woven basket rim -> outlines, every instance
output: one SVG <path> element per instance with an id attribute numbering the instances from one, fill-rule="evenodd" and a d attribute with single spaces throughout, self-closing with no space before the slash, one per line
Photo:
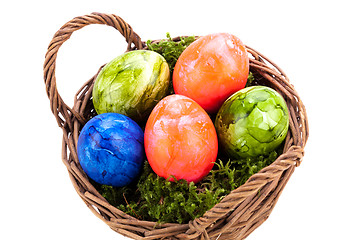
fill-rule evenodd
<path id="1" fill-rule="evenodd" d="M 247 182 L 231 192 L 216 205 L 202 216 L 186 224 L 169 223 L 161 224 L 154 222 L 137 219 L 121 211 L 108 203 L 91 184 L 82 170 L 77 158 L 76 148 L 79 131 L 86 120 L 86 114 L 93 114 L 87 110 L 91 96 L 92 84 L 103 65 L 101 66 L 97 74 L 85 83 L 75 95 L 74 105 L 71 109 L 63 101 L 56 88 L 55 65 L 57 53 L 60 47 L 71 35 L 75 31 L 87 25 L 94 24 L 103 24 L 114 27 L 123 35 L 128 43 L 127 51 L 138 49 L 147 49 L 146 43 L 140 38 L 124 20 L 114 14 L 92 13 L 92 14 L 74 18 L 61 27 L 49 44 L 44 63 L 44 77 L 47 93 L 50 100 L 50 106 L 59 126 L 63 130 L 62 159 L 68 171 L 75 190 L 93 213 L 107 224 L 112 230 L 133 239 L 244 239 L 267 219 L 296 166 L 299 166 L 304 155 L 304 148 L 309 135 L 308 122 L 305 107 L 293 86 L 283 71 L 269 59 L 247 45 L 246 48 L 250 58 L 250 70 L 260 74 L 265 82 L 282 94 L 287 103 L 289 109 L 290 121 L 289 131 L 285 141 L 283 153 L 271 164 L 249 178 Z M 184 36 L 171 38 L 177 42 Z M 165 39 L 159 39 L 152 42 L 160 41 Z"/>

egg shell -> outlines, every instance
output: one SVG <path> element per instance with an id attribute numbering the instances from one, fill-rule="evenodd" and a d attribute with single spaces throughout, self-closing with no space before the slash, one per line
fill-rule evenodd
<path id="1" fill-rule="evenodd" d="M 216 113 L 225 100 L 232 94 L 245 87 L 249 71 L 249 59 L 244 45 L 238 37 L 228 33 L 216 33 L 201 37 L 192 43 L 183 51 L 175 65 L 173 76 L 173 84 L 175 93 L 187 96 L 194 100 L 209 113 Z"/>
<path id="2" fill-rule="evenodd" d="M 220 144 L 223 150 L 231 157 L 236 159 L 240 158 L 253 157 L 268 154 L 279 146 L 285 138 L 289 127 L 289 112 L 285 101 L 281 95 L 273 89 L 265 86 L 254 86 L 245 88 L 237 92 L 227 99 L 220 109 L 216 117 L 215 124 Z"/>
<path id="3" fill-rule="evenodd" d="M 80 133 L 77 145 L 77 151 L 80 164 L 85 173 L 92 179 L 98 183 L 118 187 L 128 185 L 137 177 L 141 170 L 145 156 L 144 152 L 143 141 L 144 137 L 142 129 L 130 118 L 121 114 L 115 113 L 105 113 L 96 116 L 87 122 Z"/>
<path id="4" fill-rule="evenodd" d="M 212 168 L 216 160 L 218 149 L 218 143 L 215 128 L 210 118 L 203 108 L 202 108 L 194 101 L 187 97 L 175 94 L 166 97 L 157 104 L 150 115 L 146 125 L 144 136 L 145 150 L 147 158 L 154 172 L 160 176 L 172 180 L 171 175 L 178 179 L 184 179 L 190 182 L 197 182 L 207 175 Z"/>
<path id="5" fill-rule="evenodd" d="M 167 95 L 170 81 L 170 74 L 169 67 L 164 57 L 155 52 L 146 50 L 135 50 L 123 54 L 114 59 L 104 66 L 98 75 L 95 81 L 93 91 L 93 101 L 95 110 L 98 114 L 110 112 L 120 113 L 129 117 L 138 122 L 145 121 L 151 111 L 158 101 Z"/>

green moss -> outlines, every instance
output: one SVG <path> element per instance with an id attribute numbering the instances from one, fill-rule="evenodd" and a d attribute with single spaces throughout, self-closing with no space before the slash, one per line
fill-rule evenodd
<path id="1" fill-rule="evenodd" d="M 180 37 L 180 41 L 173 41 L 169 33 L 166 34 L 167 39 L 161 40 L 160 42 L 156 43 L 152 43 L 152 41 L 148 39 L 147 43 L 148 49 L 156 52 L 162 55 L 166 60 L 169 65 L 170 71 L 172 72 L 175 66 L 177 60 L 181 54 L 185 49 L 188 46 L 193 42 L 195 41 L 195 36 L 184 37 Z"/>
<path id="2" fill-rule="evenodd" d="M 218 159 L 213 169 L 202 181 L 196 184 L 192 182 L 188 183 L 184 180 L 178 180 L 171 182 L 163 178 L 156 175 L 152 170 L 146 160 L 143 171 L 139 179 L 136 183 L 129 186 L 119 188 L 103 185 L 97 187 L 101 194 L 114 206 L 128 214 L 143 220 L 155 221 L 161 223 L 166 222 L 181 223 L 185 223 L 195 218 L 203 215 L 206 211 L 210 209 L 233 190 L 246 182 L 249 177 L 270 164 L 276 159 L 279 153 L 274 151 L 268 156 L 260 156 L 256 158 L 251 158 L 232 160 L 224 159 Z"/>
<path id="3" fill-rule="evenodd" d="M 246 85 L 245 87 L 247 87 L 252 86 L 255 81 L 255 80 L 254 76 L 252 72 L 249 72 L 249 73 Z"/>

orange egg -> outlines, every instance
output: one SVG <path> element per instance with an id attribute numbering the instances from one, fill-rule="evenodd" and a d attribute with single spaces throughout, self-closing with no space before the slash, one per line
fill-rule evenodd
<path id="1" fill-rule="evenodd" d="M 187 96 L 194 100 L 209 113 L 215 113 L 229 96 L 241 89 L 245 87 L 249 71 L 249 59 L 244 45 L 238 37 L 227 33 L 217 33 L 208 35 L 201 37 L 186 48 L 180 56 L 175 66 L 173 74 L 173 84 L 175 93 Z"/>
<path id="2" fill-rule="evenodd" d="M 202 108 L 194 101 L 187 97 L 175 94 L 166 97 L 157 104 L 149 116 L 145 129 L 144 136 L 145 152 L 150 165 L 156 174 L 162 177 L 167 178 L 174 176 L 177 179 L 184 179 L 190 182 L 197 182 L 207 175 L 212 168 L 216 160 L 218 149 L 218 142 L 215 128 L 210 118 L 203 108 Z"/>

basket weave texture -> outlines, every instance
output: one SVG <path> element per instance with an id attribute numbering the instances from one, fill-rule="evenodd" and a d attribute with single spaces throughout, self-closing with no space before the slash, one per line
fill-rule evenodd
<path id="1" fill-rule="evenodd" d="M 147 49 L 146 44 L 141 39 L 124 20 L 113 14 L 92 13 L 88 15 L 77 17 L 66 23 L 57 31 L 49 45 L 45 58 L 44 67 L 44 78 L 47 94 L 50 100 L 50 106 L 59 126 L 63 130 L 62 153 L 62 159 L 68 171 L 75 190 L 90 210 L 113 230 L 132 239 L 223 239 L 244 239 L 268 218 L 288 180 L 294 171 L 295 167 L 300 165 L 304 154 L 304 148 L 309 134 L 307 118 L 305 108 L 293 86 L 282 70 L 267 58 L 255 50 L 246 45 L 250 61 L 250 71 L 260 77 L 262 85 L 266 85 L 275 89 L 283 96 L 288 106 L 290 118 L 290 126 L 285 142 L 283 152 L 270 166 L 266 167 L 259 172 L 251 176 L 247 182 L 227 195 L 222 201 L 206 212 L 203 216 L 185 224 L 166 223 L 162 224 L 154 222 L 139 220 L 126 214 L 108 203 L 88 180 L 79 163 L 76 150 L 79 133 L 81 128 L 95 113 L 91 99 L 93 84 L 97 74 L 84 84 L 75 96 L 74 104 L 72 108 L 65 104 L 57 90 L 55 72 L 56 58 L 59 49 L 64 42 L 69 39 L 73 32 L 91 24 L 104 24 L 115 28 L 124 36 L 127 43 L 127 51 L 138 49 Z M 172 39 L 178 41 L 180 37 Z"/>

